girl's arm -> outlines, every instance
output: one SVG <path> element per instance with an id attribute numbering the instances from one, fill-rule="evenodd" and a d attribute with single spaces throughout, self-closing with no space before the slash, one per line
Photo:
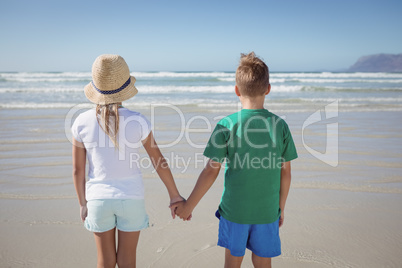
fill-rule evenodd
<path id="1" fill-rule="evenodd" d="M 86 155 L 86 150 L 83 143 L 76 141 L 73 137 L 72 155 L 73 159 L 73 179 L 80 207 L 81 220 L 84 221 L 87 215 L 87 211 L 86 202 L 87 204 L 85 193 L 85 177 Z"/>
<path id="2" fill-rule="evenodd" d="M 142 142 L 144 147 L 150 158 L 152 162 L 154 167 L 160 178 L 166 187 L 169 194 L 170 200 L 171 205 L 176 202 L 184 200 L 184 198 L 180 196 L 179 192 L 176 186 L 175 182 L 168 164 L 166 160 L 160 151 L 151 131 L 147 138 Z M 175 215 L 172 209 L 172 218 Z"/>

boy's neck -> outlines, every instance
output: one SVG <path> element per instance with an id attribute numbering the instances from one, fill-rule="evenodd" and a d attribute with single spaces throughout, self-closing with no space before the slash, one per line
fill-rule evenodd
<path id="1" fill-rule="evenodd" d="M 240 96 L 239 98 L 242 104 L 242 108 L 245 109 L 264 109 L 265 94 L 264 96 L 252 97 L 254 98 Z"/>

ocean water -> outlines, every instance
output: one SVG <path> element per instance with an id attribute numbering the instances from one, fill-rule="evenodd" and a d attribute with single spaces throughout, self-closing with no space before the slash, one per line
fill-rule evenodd
<path id="1" fill-rule="evenodd" d="M 378 267 L 385 263 L 369 252 L 379 252 L 387 259 L 389 267 L 396 267 L 400 257 L 400 236 L 396 235 L 401 224 L 402 215 L 397 208 L 402 199 L 402 155 L 400 151 L 402 136 L 402 85 L 402 73 L 271 73 L 272 89 L 266 100 L 266 108 L 285 118 L 291 130 L 300 157 L 292 163 L 292 188 L 287 207 L 289 217 L 284 237 L 288 234 L 294 243 L 285 246 L 283 259 L 301 263 L 343 267 L 367 267 L 369 262 Z M 5 231 L 3 237 L 5 247 L 0 249 L 5 257 L 0 259 L 0 267 L 53 267 L 48 255 L 34 254 L 32 247 L 22 247 L 17 235 L 24 234 L 25 245 L 30 245 L 43 238 L 48 242 L 60 237 L 60 228 L 65 227 L 64 233 L 82 228 L 71 173 L 72 167 L 70 133 L 71 119 L 67 115 L 80 103 L 79 109 L 92 107 L 84 95 L 83 87 L 92 80 L 89 72 L 64 72 L 60 73 L 0 73 L 0 227 Z M 217 119 L 239 109 L 239 102 L 234 92 L 235 76 L 234 72 L 133 72 L 137 80 L 138 95 L 123 104 L 129 108 L 141 112 L 152 122 L 154 135 L 171 169 L 179 189 L 184 196 L 188 196 L 205 163 L 202 153 Z M 168 203 L 168 196 L 149 161 L 140 161 L 149 213 L 152 225 L 145 237 L 144 251 L 149 252 L 165 248 L 163 252 L 186 246 L 186 235 L 176 244 L 154 246 L 162 241 L 170 241 L 167 230 L 175 226 L 167 222 L 170 213 L 163 214 L 161 206 Z M 216 235 L 210 236 L 209 226 L 216 229 L 213 211 L 219 202 L 223 184 L 223 171 L 207 196 L 210 203 L 201 202 L 187 233 L 194 234 L 194 230 L 201 230 L 196 238 L 203 250 L 197 250 L 188 246 L 191 261 L 209 258 L 211 252 L 217 252 L 214 246 L 204 250 L 206 245 L 216 243 Z M 325 237 L 324 241 L 336 241 L 330 249 L 316 241 L 300 247 L 300 239 L 292 237 L 295 229 L 301 236 Z M 313 115 L 325 105 L 335 103 L 340 111 L 335 118 L 321 115 L 321 120 L 316 122 Z M 374 248 L 366 254 L 349 254 L 350 250 L 340 250 L 347 240 L 352 238 L 355 248 Z M 168 253 L 139 261 L 148 264 L 156 259 L 165 265 L 169 260 Z M 327 155 L 335 155 L 336 167 L 325 161 Z M 176 105 L 182 113 L 177 113 L 163 104 Z M 71 267 L 77 266 L 67 257 L 64 263 Z M 150 109 L 151 104 L 162 104 L 162 108 Z M 203 219 L 203 224 L 194 225 L 198 219 Z M 148 159 L 142 149 L 143 160 Z"/>
<path id="2" fill-rule="evenodd" d="M 400 267 L 402 212 L 399 208 L 402 198 L 402 124 L 398 123 L 402 121 L 402 73 L 271 73 L 272 89 L 266 100 L 266 108 L 285 118 L 291 130 L 300 157 L 292 163 L 292 187 L 287 204 L 287 221 L 285 229 L 281 231 L 288 244 L 284 245 L 283 257 L 277 260 L 278 266 L 329 267 Z M 64 72 L 60 73 L 0 73 L 0 226 L 3 230 L 0 245 L 0 267 L 55 267 L 54 263 L 64 263 L 66 267 L 76 267 L 78 262 L 96 260 L 95 250 L 73 258 L 68 254 L 59 254 L 76 239 L 82 239 L 81 243 L 86 250 L 95 245 L 86 235 L 79 218 L 79 210 L 71 174 L 72 165 L 70 131 L 72 121 L 67 115 L 78 103 L 83 110 L 92 106 L 85 97 L 83 88 L 92 79 L 89 72 Z M 204 166 L 202 153 L 213 128 L 220 117 L 236 111 L 240 104 L 234 92 L 235 76 L 234 72 L 133 72 L 137 80 L 138 95 L 123 104 L 129 108 L 139 111 L 152 121 L 154 135 L 171 169 L 182 196 L 188 196 Z M 219 202 L 223 184 L 223 171 L 197 210 L 192 223 L 176 227 L 180 220 L 172 224 L 167 206 L 168 196 L 149 160 L 141 164 L 151 225 L 144 234 L 142 251 L 154 254 L 139 254 L 141 266 L 165 267 L 170 261 L 179 259 L 185 262 L 175 266 L 208 267 L 205 261 L 222 255 L 214 245 L 216 241 L 217 221 L 213 214 Z M 340 108 L 336 118 L 324 118 L 316 122 L 312 116 L 325 105 L 334 103 Z M 327 147 L 328 137 L 337 139 L 337 166 L 328 165 L 323 156 L 334 147 Z M 149 104 L 174 104 L 183 112 L 179 114 L 166 107 L 157 108 L 153 117 Z M 52 248 L 31 247 L 44 240 Z M 170 252 L 182 252 L 186 258 L 178 258 Z M 321 237 L 306 242 L 303 237 Z M 327 131 L 334 125 L 338 127 L 337 132 Z"/>
<path id="3" fill-rule="evenodd" d="M 340 111 L 354 111 L 358 112 L 371 111 L 402 111 L 402 73 L 333 73 L 329 72 L 307 73 L 295 72 L 291 73 L 271 73 L 270 78 L 272 89 L 267 99 L 266 105 L 269 109 L 279 112 L 304 112 L 315 106 L 338 101 Z M 126 103 L 139 108 L 154 104 L 164 104 L 196 106 L 201 108 L 216 109 L 232 108 L 238 104 L 238 99 L 234 93 L 235 72 L 135 72 L 131 74 L 137 78 L 136 85 L 140 93 Z M 83 92 L 84 86 L 91 81 L 91 72 L 58 72 L 24 73 L 0 73 L 0 109 L 8 109 L 69 108 L 80 103 L 88 103 Z"/>

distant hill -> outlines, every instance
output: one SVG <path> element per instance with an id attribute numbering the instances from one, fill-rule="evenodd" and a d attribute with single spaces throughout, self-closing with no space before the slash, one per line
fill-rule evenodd
<path id="1" fill-rule="evenodd" d="M 402 54 L 375 54 L 373 55 L 363 56 L 358 59 L 356 63 L 349 68 L 348 71 L 353 72 L 402 72 Z"/>

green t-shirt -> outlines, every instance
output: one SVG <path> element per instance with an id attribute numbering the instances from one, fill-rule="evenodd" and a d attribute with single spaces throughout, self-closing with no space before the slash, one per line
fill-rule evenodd
<path id="1" fill-rule="evenodd" d="M 277 220 L 280 215 L 279 203 L 281 168 L 282 162 L 290 161 L 297 158 L 297 152 L 289 128 L 283 119 L 265 109 L 243 109 L 238 112 L 228 116 L 219 121 L 213 132 L 203 154 L 212 160 L 222 163 L 226 160 L 224 190 L 219 208 L 220 214 L 226 219 L 233 222 L 243 224 L 260 224 L 271 223 Z"/>

